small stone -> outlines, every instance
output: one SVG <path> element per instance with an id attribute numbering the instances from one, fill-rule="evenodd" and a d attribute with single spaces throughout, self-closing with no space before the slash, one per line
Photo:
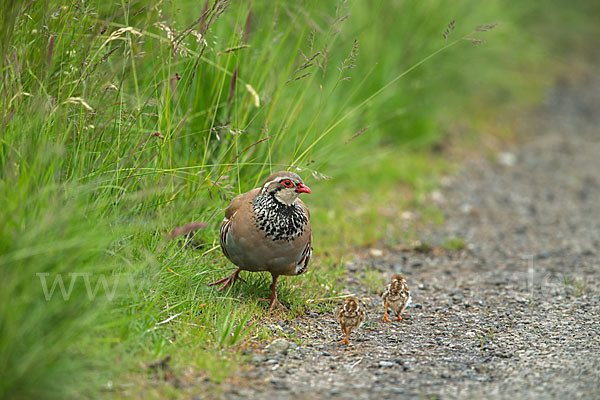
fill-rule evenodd
<path id="1" fill-rule="evenodd" d="M 266 352 L 272 354 L 287 354 L 287 352 L 290 346 L 290 343 L 286 340 L 282 338 L 278 338 L 271 342 L 265 349 Z"/>
<path id="2" fill-rule="evenodd" d="M 412 212 L 408 211 L 405 211 L 400 214 L 401 218 L 401 219 L 406 220 L 412 220 L 414 218 L 414 214 Z"/>
<path id="3" fill-rule="evenodd" d="M 445 198 L 442 193 L 438 190 L 435 190 L 430 193 L 430 197 L 433 202 L 440 204 L 445 202 Z"/>
<path id="4" fill-rule="evenodd" d="M 323 356 L 329 356 L 332 354 L 328 353 L 330 352 L 324 351 L 322 353 Z"/>
<path id="5" fill-rule="evenodd" d="M 589 248 L 588 249 L 584 249 L 581 254 L 581 255 L 586 256 L 594 256 L 596 254 L 593 249 Z"/>
<path id="6" fill-rule="evenodd" d="M 517 158 L 515 154 L 510 152 L 502 152 L 498 154 L 498 162 L 502 165 L 510 167 L 515 165 L 517 161 Z"/>
<path id="7" fill-rule="evenodd" d="M 380 367 L 386 368 L 393 367 L 394 365 L 394 363 L 389 361 L 380 361 L 379 364 Z"/>
<path id="8" fill-rule="evenodd" d="M 288 389 L 288 387 L 285 381 L 278 379 L 273 378 L 270 383 L 272 384 L 275 389 L 280 390 L 284 390 Z"/>
<path id="9" fill-rule="evenodd" d="M 260 354 L 253 354 L 252 356 L 252 360 L 255 362 L 263 362 L 267 359 L 266 358 L 264 355 Z"/>
<path id="10" fill-rule="evenodd" d="M 465 203 L 460 208 L 461 212 L 464 214 L 471 214 L 473 210 L 473 206 L 471 204 Z"/>
<path id="11" fill-rule="evenodd" d="M 279 362 L 275 359 L 270 359 L 265 362 L 268 364 L 276 364 Z"/>
<path id="12" fill-rule="evenodd" d="M 404 270 L 403 265 L 404 264 L 398 263 L 394 263 L 393 265 L 393 269 L 395 273 L 400 273 Z"/>
<path id="13" fill-rule="evenodd" d="M 465 335 L 468 337 L 474 337 L 476 336 L 475 332 L 471 331 L 467 331 Z"/>
<path id="14" fill-rule="evenodd" d="M 444 187 L 448 187 L 451 186 L 454 180 L 453 177 L 448 176 L 444 176 L 440 178 L 440 185 Z"/>
<path id="15" fill-rule="evenodd" d="M 370 251 L 371 256 L 376 257 L 381 257 L 383 255 L 383 251 L 381 249 L 373 248 Z"/>
<path id="16" fill-rule="evenodd" d="M 515 228 L 514 231 L 517 234 L 523 234 L 527 232 L 527 226 L 522 225 Z"/>
<path id="17" fill-rule="evenodd" d="M 544 251 L 534 255 L 534 257 L 532 258 L 539 260 L 550 258 L 552 255 L 552 253 L 548 251 Z"/>

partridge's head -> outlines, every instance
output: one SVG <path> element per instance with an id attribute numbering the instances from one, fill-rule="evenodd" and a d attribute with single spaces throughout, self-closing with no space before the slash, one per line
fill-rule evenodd
<path id="1" fill-rule="evenodd" d="M 271 175 L 262 186 L 261 193 L 265 193 L 272 194 L 276 200 L 287 205 L 292 205 L 301 193 L 306 193 L 310 194 L 311 190 L 304 183 L 300 176 L 292 172 L 282 171 Z"/>
<path id="2" fill-rule="evenodd" d="M 358 301 L 355 297 L 350 297 L 345 299 L 345 301 L 342 306 L 342 310 L 345 315 L 349 316 L 353 316 L 357 314 L 359 310 L 360 306 Z"/>

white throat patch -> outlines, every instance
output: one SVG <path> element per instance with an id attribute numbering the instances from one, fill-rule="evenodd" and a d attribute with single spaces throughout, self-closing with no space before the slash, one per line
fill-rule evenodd
<path id="1" fill-rule="evenodd" d="M 299 195 L 295 190 L 285 189 L 276 192 L 274 195 L 276 199 L 283 203 L 287 205 L 291 205 L 295 202 Z"/>

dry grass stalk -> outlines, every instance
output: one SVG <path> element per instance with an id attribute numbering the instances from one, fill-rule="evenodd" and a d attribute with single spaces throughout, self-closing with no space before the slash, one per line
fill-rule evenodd
<path id="1" fill-rule="evenodd" d="M 320 50 L 309 57 L 308 57 L 300 50 L 299 50 L 301 55 L 305 60 L 294 72 L 292 77 L 286 81 L 286 85 L 291 82 L 300 80 L 312 74 L 312 71 L 305 72 L 298 76 L 298 74 L 306 70 L 311 67 L 316 63 L 319 64 L 318 59 L 321 54 Z"/>
<path id="2" fill-rule="evenodd" d="M 183 226 L 175 227 L 170 233 L 165 236 L 165 239 L 170 240 L 180 236 L 186 235 L 190 233 L 199 229 L 204 228 L 208 226 L 208 224 L 204 222 L 192 222 Z"/>
<path id="3" fill-rule="evenodd" d="M 229 89 L 227 104 L 230 105 L 231 102 L 235 94 L 235 92 L 239 70 L 239 65 L 237 65 L 232 76 Z"/>
<path id="4" fill-rule="evenodd" d="M 205 8 L 201 16 L 194 21 L 173 39 L 174 47 L 178 47 L 184 39 L 194 31 L 195 26 L 199 24 L 199 31 L 202 36 L 204 36 L 211 25 L 226 11 L 230 4 L 230 0 L 215 0 L 212 7 L 208 8 Z"/>
<path id="5" fill-rule="evenodd" d="M 249 84 L 245 84 L 245 86 L 246 90 L 250 93 L 253 98 L 254 104 L 256 108 L 260 107 L 260 98 L 258 94 L 254 88 L 250 85 Z"/>
<path id="6" fill-rule="evenodd" d="M 475 30 L 483 32 L 488 31 L 492 29 L 498 25 L 499 24 L 484 24 L 486 25 L 481 25 L 477 26 Z"/>
<path id="7" fill-rule="evenodd" d="M 47 58 L 47 65 L 50 66 L 52 61 L 53 55 L 54 46 L 55 42 L 56 36 L 55 34 L 52 34 L 49 40 Z"/>
<path id="8" fill-rule="evenodd" d="M 454 31 L 455 25 L 455 20 L 452 20 L 448 25 L 443 35 L 444 39 L 448 39 L 447 38 L 453 29 Z"/>
<path id="9" fill-rule="evenodd" d="M 358 57 L 359 51 L 359 44 L 358 40 L 355 39 L 350 53 L 346 59 L 343 62 L 339 69 L 340 72 L 344 71 L 342 70 L 350 69 L 354 68 L 356 59 Z"/>
<path id="10" fill-rule="evenodd" d="M 316 32 L 316 28 L 313 28 L 309 35 L 308 40 L 309 47 L 311 51 L 313 50 L 314 40 Z"/>
<path id="11" fill-rule="evenodd" d="M 369 129 L 369 126 L 367 125 L 357 132 L 350 137 L 345 143 L 346 144 L 348 144 L 357 137 L 361 135 L 363 133 L 368 129 Z"/>
<path id="12" fill-rule="evenodd" d="M 222 51 L 217 53 L 218 56 L 233 52 L 243 49 L 248 48 L 252 47 L 251 46 L 247 44 L 244 44 L 240 45 L 228 48 Z"/>
<path id="13" fill-rule="evenodd" d="M 311 173 L 312 176 L 317 180 L 328 180 L 332 179 L 332 177 L 315 170 L 314 169 Z"/>
<path id="14" fill-rule="evenodd" d="M 249 10 L 244 26 L 244 30 L 243 39 L 244 43 L 248 43 L 250 35 L 252 30 L 253 16 L 252 10 Z"/>
<path id="15" fill-rule="evenodd" d="M 339 24 L 344 21 L 349 17 L 347 4 L 347 0 L 340 0 L 336 6 L 336 17 L 332 25 L 336 26 L 335 25 Z M 335 34 L 339 33 L 339 29 L 336 28 Z"/>
<path id="16" fill-rule="evenodd" d="M 68 97 L 63 104 L 71 103 L 72 104 L 79 104 L 81 105 L 89 111 L 93 111 L 93 109 L 83 98 L 79 97 Z"/>
<path id="17" fill-rule="evenodd" d="M 481 44 L 485 43 L 485 41 L 481 39 L 478 39 L 470 37 L 469 38 L 465 38 L 465 40 L 471 41 L 474 44 Z"/>
<path id="18" fill-rule="evenodd" d="M 255 142 L 251 144 L 245 148 L 234 157 L 231 163 L 235 163 L 238 158 L 244 153 L 250 149 L 258 144 L 270 139 L 270 138 L 274 137 L 274 135 L 270 135 Z"/>

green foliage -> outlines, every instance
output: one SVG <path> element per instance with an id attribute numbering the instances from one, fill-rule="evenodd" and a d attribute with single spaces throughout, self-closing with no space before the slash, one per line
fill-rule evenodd
<path id="1" fill-rule="evenodd" d="M 451 251 L 458 251 L 462 250 L 466 247 L 466 243 L 464 238 L 459 237 L 453 237 L 449 238 L 443 243 L 441 247 L 446 250 Z"/>
<path id="2" fill-rule="evenodd" d="M 380 272 L 376 270 L 365 270 L 364 275 L 360 279 L 361 284 L 366 288 L 370 291 L 368 292 L 377 293 L 382 290 L 385 286 L 384 278 Z"/>
<path id="3" fill-rule="evenodd" d="M 339 256 L 350 248 L 382 240 L 391 243 L 406 232 L 406 226 L 396 224 L 400 212 L 421 207 L 423 217 L 439 222 L 441 216 L 423 204 L 424 195 L 435 188 L 439 177 L 452 171 L 450 164 L 429 151 L 458 123 L 468 133 L 475 130 L 470 113 L 505 104 L 527 104 L 541 96 L 541 88 L 555 72 L 548 66 L 574 46 L 587 47 L 576 32 L 593 33 L 594 6 L 548 2 L 541 11 L 532 3 L 507 3 L 494 0 L 475 6 L 470 1 L 368 2 L 305 1 L 201 2 L 187 0 L 127 2 L 75 1 L 66 3 L 52 0 L 44 2 L 7 1 L 0 8 L 2 17 L 0 67 L 0 361 L 0 397 L 37 398 L 95 396 L 101 388 L 112 388 L 137 397 L 118 377 L 140 375 L 139 363 L 171 355 L 175 374 L 188 367 L 217 382 L 229 376 L 243 347 L 282 333 L 269 321 L 273 318 L 258 299 L 267 295 L 268 275 L 244 274 L 245 281 L 221 294 L 205 284 L 230 272 L 231 266 L 220 254 L 216 237 L 224 206 L 233 195 L 257 186 L 268 173 L 288 168 L 298 169 L 315 193 L 305 201 L 311 206 L 317 256 L 306 276 L 280 279 L 279 296 L 290 310 L 277 316 L 293 319 L 309 308 L 327 311 L 338 294 L 344 271 Z M 208 224 L 190 239 L 165 240 L 166 233 L 193 220 Z M 67 295 L 56 285 L 50 298 L 44 293 L 43 278 L 49 291 L 61 276 Z M 476 30 L 477 25 L 499 23 L 491 32 Z"/>

